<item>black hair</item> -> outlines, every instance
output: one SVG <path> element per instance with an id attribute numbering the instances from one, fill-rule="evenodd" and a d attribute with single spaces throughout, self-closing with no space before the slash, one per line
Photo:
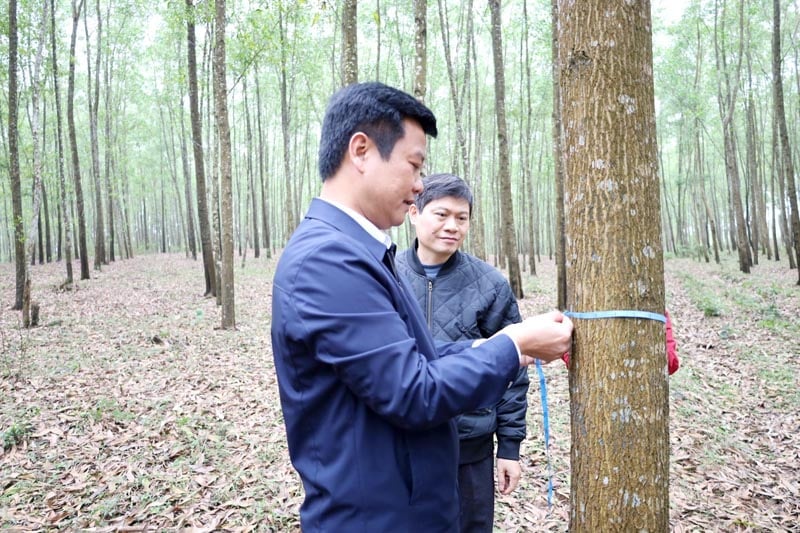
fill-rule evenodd
<path id="1" fill-rule="evenodd" d="M 419 123 L 425 133 L 433 137 L 437 135 L 436 119 L 432 111 L 417 99 L 407 93 L 378 82 L 367 82 L 349 85 L 336 92 L 331 98 L 328 104 L 322 126 L 319 150 L 318 169 L 323 181 L 334 174 L 340 166 L 353 134 L 360 131 L 367 135 L 375 143 L 382 158 L 388 160 L 396 142 L 404 136 L 403 119 L 412 119 Z"/>
<path id="2" fill-rule="evenodd" d="M 423 211 L 425 206 L 430 202 L 445 197 L 452 197 L 468 201 L 470 217 L 471 216 L 473 203 L 473 196 L 469 185 L 461 178 L 452 174 L 443 173 L 429 175 L 423 178 L 423 183 L 424 187 L 423 191 L 416 196 L 415 203 L 416 207 L 419 212 Z"/>

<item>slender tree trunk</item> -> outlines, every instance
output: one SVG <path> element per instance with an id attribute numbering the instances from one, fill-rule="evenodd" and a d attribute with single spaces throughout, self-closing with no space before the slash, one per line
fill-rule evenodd
<path id="1" fill-rule="evenodd" d="M 772 49 L 773 88 L 775 115 L 777 120 L 786 188 L 790 211 L 790 220 L 792 241 L 794 246 L 794 255 L 798 269 L 798 285 L 800 285 L 800 214 L 798 210 L 797 190 L 795 186 L 794 165 L 792 157 L 785 115 L 782 79 L 780 32 L 780 0 L 773 0 L 773 26 Z M 788 252 L 791 258 L 792 253 Z"/>
<path id="2" fill-rule="evenodd" d="M 246 158 L 246 169 L 249 193 L 249 201 L 251 202 L 252 214 L 252 226 L 253 236 L 252 241 L 254 249 L 254 258 L 260 257 L 260 239 L 259 235 L 258 202 L 255 192 L 254 166 L 252 157 L 253 147 L 253 139 L 250 114 L 251 113 L 246 82 L 246 76 L 243 79 L 243 88 L 245 108 L 245 121 L 247 153 Z M 246 219 L 244 224 L 250 224 Z"/>
<path id="3" fill-rule="evenodd" d="M 279 9 L 279 33 L 281 46 L 280 55 L 281 60 L 280 71 L 281 128 L 283 152 L 285 200 L 286 235 L 291 235 L 297 223 L 295 216 L 294 207 L 291 165 L 291 155 L 290 146 L 291 136 L 290 132 L 291 120 L 287 90 L 287 68 L 288 70 L 286 32 L 282 13 L 283 9 Z M 353 4 L 353 24 L 355 24 L 355 0 L 347 0 Z M 347 70 L 344 66 L 343 73 Z M 350 83 L 355 82 L 355 77 Z M 349 6 L 345 6 L 346 12 Z"/>
<path id="4" fill-rule="evenodd" d="M 650 2 L 591 0 L 576 2 L 562 0 L 558 6 L 558 54 L 563 140 L 567 290 L 567 308 L 577 312 L 631 310 L 664 313 L 664 281 L 654 95 Z M 592 320 L 577 319 L 569 379 L 572 429 L 570 523 L 571 532 L 624 531 L 669 531 L 669 408 L 663 323 L 626 317 Z"/>
<path id="5" fill-rule="evenodd" d="M 551 0 L 552 36 L 551 50 L 552 54 L 553 92 L 552 122 L 553 132 L 553 153 L 555 181 L 555 246 L 556 250 L 555 257 L 557 276 L 557 309 L 566 309 L 567 296 L 566 292 L 567 288 L 564 230 L 564 191 L 563 148 L 561 112 L 560 79 L 561 75 L 559 69 L 559 43 L 557 30 L 559 17 L 559 0 Z"/>
<path id="6" fill-rule="evenodd" d="M 11 185 L 12 207 L 16 275 L 15 284 L 15 299 L 12 309 L 21 311 L 23 304 L 23 295 L 25 283 L 26 264 L 25 255 L 25 243 L 19 158 L 18 103 L 18 49 L 17 8 L 17 0 L 9 0 L 9 39 L 8 88 L 9 92 L 8 103 L 8 134 L 9 156 L 9 173 Z"/>
<path id="7" fill-rule="evenodd" d="M 342 86 L 346 86 L 358 81 L 357 29 L 357 0 L 344 0 L 342 6 L 342 51 L 341 74 Z"/>
<path id="8" fill-rule="evenodd" d="M 721 75 L 718 84 L 718 99 L 723 131 L 724 156 L 729 188 L 730 199 L 729 203 L 731 212 L 731 237 L 736 247 L 739 258 L 739 270 L 745 273 L 749 273 L 752 262 L 746 231 L 746 227 L 741 196 L 739 171 L 737 159 L 736 134 L 733 122 L 743 55 L 742 50 L 744 40 L 741 35 L 736 67 L 733 74 L 729 74 L 726 56 L 724 18 L 725 20 L 725 6 L 723 2 L 721 18 L 724 26 L 718 27 L 718 14 L 715 6 L 714 45 L 717 68 Z M 743 8 L 740 0 L 740 31 L 743 30 Z"/>
<path id="9" fill-rule="evenodd" d="M 415 69 L 414 88 L 414 94 L 417 99 L 421 101 L 425 101 L 427 73 L 427 0 L 414 0 L 415 37 L 414 35 L 415 52 L 414 71 Z"/>
<path id="10" fill-rule="evenodd" d="M 75 60 L 76 38 L 78 23 L 84 0 L 76 4 L 76 0 L 72 0 L 72 32 L 71 37 L 68 88 L 67 115 L 73 172 L 75 187 L 78 227 L 78 240 L 81 271 L 81 279 L 90 280 L 86 231 L 86 223 L 80 166 L 76 136 L 74 113 L 75 69 Z"/>
<path id="11" fill-rule="evenodd" d="M 48 263 L 52 262 L 52 252 L 51 229 L 49 206 L 47 191 L 43 180 L 42 182 L 42 199 L 44 214 L 43 219 L 44 217 L 45 245 L 45 258 Z M 46 136 L 47 135 L 43 135 L 43 143 Z"/>
<path id="12" fill-rule="evenodd" d="M 186 144 L 186 137 L 184 110 L 182 100 L 179 107 L 180 139 L 181 161 L 184 180 L 184 192 L 186 205 L 187 237 L 190 252 L 193 260 L 197 260 L 197 240 L 194 221 L 195 218 L 193 206 L 191 184 L 191 175 Z"/>
<path id="13" fill-rule="evenodd" d="M 32 258 L 36 239 L 36 234 L 41 225 L 36 221 L 39 219 L 42 187 L 42 150 L 40 142 L 41 124 L 40 116 L 41 66 L 43 58 L 47 24 L 47 1 L 41 3 L 42 9 L 40 14 L 39 27 L 33 71 L 31 78 L 31 140 L 33 148 L 33 187 L 32 214 L 26 244 L 26 258 Z M 24 286 L 22 308 L 22 319 L 23 327 L 27 328 L 38 325 L 38 310 L 31 300 L 32 283 L 29 262 L 25 260 Z"/>
<path id="14" fill-rule="evenodd" d="M 770 196 L 775 204 L 776 193 L 775 186 L 776 179 L 782 184 L 782 175 L 779 151 L 777 120 L 774 116 L 771 122 L 772 130 L 771 154 L 772 168 L 770 183 Z M 775 250 L 775 261 L 780 261 L 780 246 L 778 238 L 778 224 L 781 223 L 782 236 L 786 236 L 785 229 L 786 227 L 784 215 L 785 211 L 785 202 L 780 202 L 781 207 L 780 211 L 780 215 L 776 214 L 777 208 L 773 207 L 771 210 L 772 232 L 773 245 Z M 791 269 L 793 254 L 789 253 L 790 267 Z"/>
<path id="15" fill-rule="evenodd" d="M 205 295 L 216 295 L 216 278 L 208 211 L 203 152 L 201 119 L 199 109 L 199 99 L 197 75 L 195 24 L 194 22 L 195 12 L 192 0 L 186 0 L 188 73 L 190 109 L 193 150 L 197 191 L 198 212 L 205 281 Z"/>
<path id="16" fill-rule="evenodd" d="M 459 80 L 454 67 L 451 53 L 449 23 L 446 8 L 443 4 L 442 0 L 438 0 L 438 8 L 445 62 L 447 68 L 450 93 L 454 111 L 454 117 L 458 147 L 458 156 L 455 161 L 460 161 L 460 165 L 454 165 L 454 173 L 459 174 L 470 186 L 474 193 L 472 216 L 472 229 L 469 234 L 471 252 L 478 257 L 485 259 L 486 255 L 484 240 L 484 228 L 482 206 L 484 200 L 480 192 L 481 185 L 476 173 L 471 172 L 467 137 L 464 122 L 465 97 L 459 93 L 459 87 L 463 88 L 468 87 L 471 74 L 471 59 L 469 51 L 471 41 L 473 17 L 472 0 L 468 0 L 465 8 L 467 20 L 467 50 L 464 56 L 464 72 L 463 79 Z"/>
<path id="17" fill-rule="evenodd" d="M 92 74 L 90 46 L 89 47 L 90 36 L 88 28 L 88 10 L 84 14 L 84 26 L 86 38 L 87 72 L 87 93 L 89 100 L 89 113 L 92 173 L 94 185 L 95 215 L 95 249 L 94 270 L 100 270 L 102 264 L 106 263 L 105 254 L 105 234 L 102 197 L 102 187 L 100 171 L 98 131 L 99 103 L 99 76 L 101 52 L 102 22 L 99 0 L 97 0 L 96 5 L 97 22 L 96 33 L 97 38 L 96 43 L 97 50 L 95 59 L 94 82 L 92 82 Z"/>
<path id="18" fill-rule="evenodd" d="M 104 68 L 104 86 L 105 90 L 104 107 L 105 112 L 104 123 L 105 138 L 104 177 L 104 182 L 106 194 L 106 209 L 108 224 L 108 247 L 105 251 L 105 263 L 115 262 L 115 246 L 116 242 L 114 210 L 114 199 L 112 183 L 113 151 L 115 139 L 112 130 L 112 100 L 111 73 L 113 69 L 113 55 L 109 52 L 105 55 Z M 111 1 L 106 4 L 106 22 L 110 21 Z"/>
<path id="19" fill-rule="evenodd" d="M 497 134 L 499 157 L 499 166 L 498 179 L 500 186 L 502 226 L 502 241 L 508 268 L 509 281 L 513 292 L 517 298 L 524 298 L 517 247 L 511 188 L 507 125 L 505 110 L 505 81 L 502 48 L 500 0 L 489 0 L 492 22 L 491 27 L 495 81 L 495 91 Z"/>
<path id="20" fill-rule="evenodd" d="M 532 169 L 532 159 L 531 152 L 532 132 L 531 125 L 533 112 L 531 94 L 531 76 L 528 37 L 530 31 L 527 4 L 527 0 L 523 0 L 523 33 L 521 37 L 521 54 L 524 64 L 524 76 L 520 73 L 521 85 L 524 89 L 524 97 L 521 101 L 523 112 L 521 116 L 521 129 L 525 133 L 521 136 L 520 147 L 523 157 L 523 187 L 521 197 L 529 199 L 524 204 L 527 208 L 527 227 L 524 233 L 527 239 L 528 263 L 531 275 L 536 275 L 535 249 L 537 245 L 536 240 L 536 226 L 534 222 L 536 208 L 534 179 Z M 541 170 L 541 150 L 539 150 L 539 170 Z"/>
<path id="21" fill-rule="evenodd" d="M 271 234 L 269 222 L 269 206 L 266 192 L 268 188 L 269 184 L 265 182 L 266 170 L 269 165 L 267 147 L 264 141 L 264 134 L 261 119 L 262 114 L 261 109 L 260 87 L 258 71 L 255 76 L 256 100 L 256 125 L 258 136 L 258 169 L 261 198 L 261 219 L 264 249 L 265 247 L 267 259 L 272 258 L 272 249 Z"/>

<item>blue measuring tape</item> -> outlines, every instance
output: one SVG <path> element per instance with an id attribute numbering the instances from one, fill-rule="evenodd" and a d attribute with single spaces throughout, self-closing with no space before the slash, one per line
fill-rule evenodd
<path id="1" fill-rule="evenodd" d="M 544 440 L 545 444 L 545 451 L 547 463 L 548 485 L 548 508 L 552 507 L 553 493 L 553 479 L 551 459 L 549 448 L 549 413 L 547 399 L 546 382 L 544 373 L 542 367 L 541 361 L 537 359 L 536 366 L 539 379 L 542 407 Z M 666 323 L 666 316 L 662 314 L 652 312 L 633 310 L 609 310 L 607 311 L 583 312 L 566 311 L 562 313 L 570 318 L 585 319 L 632 318 L 653 320 Z"/>
<path id="2" fill-rule="evenodd" d="M 618 318 L 631 318 L 655 320 L 666 324 L 666 316 L 662 314 L 658 313 L 644 311 L 630 310 L 607 310 L 609 311 L 579 312 L 566 311 L 562 313 L 570 318 L 587 319 Z"/>
<path id="3" fill-rule="evenodd" d="M 539 379 L 542 408 L 545 451 L 547 464 L 548 484 L 548 508 L 552 507 L 553 493 L 553 478 L 551 461 L 551 457 L 549 449 L 549 415 L 547 399 L 546 382 L 541 361 L 536 359 L 536 367 Z"/>

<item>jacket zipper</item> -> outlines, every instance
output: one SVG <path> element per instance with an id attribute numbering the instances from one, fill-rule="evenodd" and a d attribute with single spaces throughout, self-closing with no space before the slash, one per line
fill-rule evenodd
<path id="1" fill-rule="evenodd" d="M 428 279 L 427 282 L 427 305 L 426 316 L 428 328 L 432 333 L 432 298 L 433 284 L 432 280 Z"/>

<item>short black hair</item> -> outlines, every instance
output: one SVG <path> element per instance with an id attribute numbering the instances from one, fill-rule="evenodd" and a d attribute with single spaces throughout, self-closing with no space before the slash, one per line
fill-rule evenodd
<path id="1" fill-rule="evenodd" d="M 331 98 L 328 104 L 322 126 L 319 150 L 318 168 L 322 181 L 333 175 L 340 167 L 352 135 L 359 131 L 365 133 L 375 143 L 382 158 L 387 161 L 396 143 L 404 134 L 403 119 L 412 119 L 419 123 L 425 133 L 433 137 L 437 135 L 436 118 L 432 111 L 417 99 L 402 91 L 378 82 L 366 82 L 349 85 L 336 92 Z"/>
<path id="2" fill-rule="evenodd" d="M 425 206 L 430 202 L 445 197 L 452 197 L 468 201 L 470 217 L 471 216 L 473 203 L 473 196 L 469 185 L 461 178 L 452 174 L 446 173 L 439 173 L 426 176 L 422 179 L 424 187 L 423 191 L 416 196 L 415 201 L 416 208 L 419 212 L 423 211 Z"/>

